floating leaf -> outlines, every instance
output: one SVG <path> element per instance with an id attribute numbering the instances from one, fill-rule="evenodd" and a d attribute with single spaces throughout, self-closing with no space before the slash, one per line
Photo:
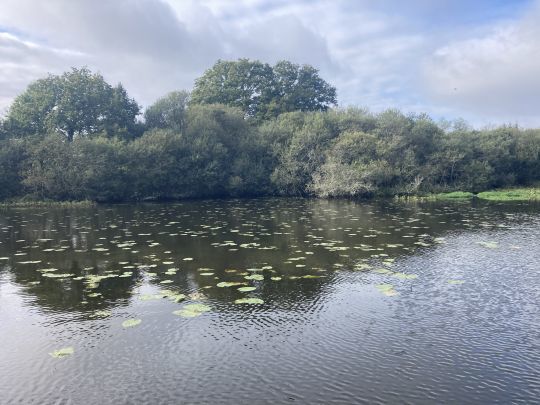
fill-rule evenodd
<path id="1" fill-rule="evenodd" d="M 104 317 L 108 317 L 112 315 L 112 312 L 107 310 L 97 310 L 91 315 L 94 317 L 98 317 L 102 318 Z"/>
<path id="2" fill-rule="evenodd" d="M 256 290 L 256 287 L 246 286 L 244 287 L 242 287 L 238 288 L 238 291 L 243 292 L 248 292 Z"/>
<path id="3" fill-rule="evenodd" d="M 208 306 L 203 304 L 187 304 L 189 305 L 185 305 L 182 309 L 174 311 L 173 312 L 174 315 L 190 318 L 199 316 L 206 312 L 210 311 L 212 309 Z"/>
<path id="4" fill-rule="evenodd" d="M 448 284 L 455 285 L 459 285 L 464 284 L 464 281 L 463 280 L 451 279 L 449 281 L 448 279 Z"/>
<path id="5" fill-rule="evenodd" d="M 382 293 L 387 296 L 394 296 L 398 294 L 398 293 L 394 288 L 392 284 L 378 284 L 380 285 L 376 285 L 376 288 Z"/>
<path id="6" fill-rule="evenodd" d="M 223 288 L 226 287 L 230 287 L 235 286 L 244 285 L 247 283 L 239 282 L 219 282 L 217 285 L 217 287 Z"/>
<path id="7" fill-rule="evenodd" d="M 271 280 L 274 281 L 278 281 L 282 280 L 282 277 L 274 276 L 276 277 L 271 277 Z"/>
<path id="8" fill-rule="evenodd" d="M 252 274 L 254 275 L 245 276 L 244 278 L 248 280 L 255 280 L 260 281 L 264 280 L 264 276 L 262 275 L 256 274 Z"/>
<path id="9" fill-rule="evenodd" d="M 265 302 L 261 299 L 257 298 L 242 298 L 234 301 L 235 304 L 250 304 L 257 305 L 262 304 Z"/>
<path id="10" fill-rule="evenodd" d="M 74 354 L 74 348 L 72 347 L 68 347 L 57 350 L 56 350 L 48 354 L 50 355 L 54 358 L 61 358 L 69 356 L 73 354 Z"/>
<path id="11" fill-rule="evenodd" d="M 129 319 L 121 323 L 124 328 L 134 327 L 140 324 L 143 321 L 140 319 Z"/>
<path id="12" fill-rule="evenodd" d="M 169 297 L 172 301 L 178 302 L 177 303 L 182 301 L 185 300 L 186 296 L 185 294 L 176 294 Z"/>
<path id="13" fill-rule="evenodd" d="M 498 243 L 493 241 L 488 241 L 490 242 L 476 242 L 481 245 L 487 248 L 494 249 L 498 248 Z"/>

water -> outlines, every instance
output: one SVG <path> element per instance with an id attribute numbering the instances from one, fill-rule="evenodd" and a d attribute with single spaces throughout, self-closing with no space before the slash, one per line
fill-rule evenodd
<path id="1" fill-rule="evenodd" d="M 326 403 L 535 403 L 540 399 L 540 206 L 531 204 L 445 203 L 410 204 L 290 199 L 259 199 L 255 200 L 199 201 L 170 204 L 114 205 L 83 209 L 12 209 L 0 211 L 0 403 L 32 404 L 225 403 L 229 404 Z M 212 310 L 188 319 L 172 313 L 191 303 L 207 304 Z M 236 291 L 242 286 L 216 287 L 222 281 L 241 282 L 257 288 L 251 292 Z M 73 355 L 55 359 L 48 353 L 73 346 Z M 246 297 L 263 299 L 263 305 L 235 304 L 235 300 Z M 122 321 L 140 318 L 140 325 L 124 329 Z M 245 275 L 261 274 L 265 280 L 245 280 Z M 186 294 L 185 302 L 174 302 L 175 294 Z M 98 281 L 90 275 L 115 276 Z"/>

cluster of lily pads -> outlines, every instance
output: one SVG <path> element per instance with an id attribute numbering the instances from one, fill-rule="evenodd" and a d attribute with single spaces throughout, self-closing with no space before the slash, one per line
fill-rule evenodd
<path id="1" fill-rule="evenodd" d="M 233 288 L 246 296 L 231 300 L 236 305 L 264 305 L 263 298 L 249 296 L 260 288 L 260 282 L 279 282 L 283 280 L 316 279 L 326 277 L 330 271 L 363 271 L 383 276 L 374 289 L 389 297 L 398 295 L 398 289 L 385 278 L 407 281 L 416 279 L 418 275 L 393 270 L 395 257 L 446 242 L 444 238 L 433 236 L 427 233 L 432 223 L 446 223 L 446 216 L 455 214 L 444 206 L 436 214 L 411 209 L 410 217 L 379 211 L 374 207 L 365 211 L 363 215 L 383 218 L 384 224 L 377 228 L 368 222 L 364 225 L 365 217 L 328 208 L 320 208 L 317 212 L 300 212 L 293 206 L 272 210 L 256 204 L 244 207 L 215 208 L 211 203 L 205 212 L 203 203 L 198 209 L 190 211 L 171 205 L 129 219 L 107 214 L 95 225 L 93 215 L 79 218 L 79 225 L 70 228 L 74 234 L 63 240 L 68 224 L 62 222 L 46 224 L 46 229 L 30 231 L 24 238 L 20 235 L 15 241 L 17 249 L 11 256 L 0 257 L 0 261 L 10 262 L 10 266 L 35 266 L 39 277 L 27 283 L 31 286 L 49 280 L 60 283 L 82 282 L 84 297 L 82 304 L 104 300 L 105 291 L 99 288 L 108 279 L 126 279 L 157 284 L 161 289 L 156 293 L 139 295 L 139 300 L 167 299 L 178 304 L 188 299 L 193 300 L 172 313 L 190 319 L 211 311 L 211 306 L 198 302 L 203 295 L 199 292 L 184 294 L 164 287 L 175 283 L 178 273 L 188 273 L 199 278 L 200 289 L 219 288 Z M 248 255 L 263 251 L 267 261 L 242 270 L 225 269 L 226 279 L 220 278 L 215 269 L 208 267 L 193 268 L 188 266 L 204 259 L 179 253 L 180 240 L 204 240 L 209 248 L 233 255 L 243 252 Z M 55 265 L 55 261 L 73 255 L 75 261 L 88 264 L 86 255 L 99 258 L 100 264 L 79 268 L 62 265 Z M 141 324 L 142 319 L 126 319 L 121 326 L 131 328 Z M 92 312 L 92 318 L 106 318 L 112 313 L 102 309 Z M 497 249 L 498 243 L 491 241 L 478 241 L 484 248 Z M 318 263 L 321 252 L 335 261 L 330 264 Z M 459 219 L 459 226 L 467 228 L 473 226 L 468 217 Z M 50 353 L 56 357 L 69 356 L 72 349 Z M 447 280 L 450 285 L 464 284 L 462 279 Z M 286 240 L 286 251 L 275 240 Z M 297 232 L 296 226 L 301 226 L 304 232 Z M 100 235 L 100 231 L 107 232 L 106 237 Z M 32 252 L 39 252 L 39 259 Z"/>

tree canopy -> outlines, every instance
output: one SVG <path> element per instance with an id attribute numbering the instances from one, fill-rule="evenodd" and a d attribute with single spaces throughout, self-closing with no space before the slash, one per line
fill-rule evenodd
<path id="1" fill-rule="evenodd" d="M 166 128 L 171 129 L 177 132 L 181 132 L 185 126 L 186 105 L 189 98 L 189 93 L 185 91 L 175 91 L 170 93 L 159 99 L 152 105 L 147 108 L 144 114 L 145 121 L 147 129 L 164 129 Z"/>
<path id="2" fill-rule="evenodd" d="M 299 111 L 324 111 L 333 105 L 337 105 L 336 90 L 319 76 L 318 70 L 308 65 L 300 65 L 285 61 L 281 61 L 272 67 L 268 64 L 247 59 L 240 59 L 236 61 L 226 61 L 220 60 L 196 80 L 190 101 L 195 104 L 222 104 L 240 108 L 247 117 L 253 117 L 260 120 L 272 118 L 286 112 Z"/>
<path id="3" fill-rule="evenodd" d="M 83 67 L 79 69 L 75 68 L 61 75 L 50 75 L 46 78 L 37 80 L 29 85 L 25 92 L 17 97 L 10 108 L 4 125 L 11 133 L 19 136 L 32 135 L 43 135 L 49 133 L 59 133 L 65 136 L 68 141 L 72 141 L 74 137 L 87 135 L 100 132 L 112 133 L 132 130 L 141 109 L 136 102 L 128 96 L 126 91 L 121 84 L 113 87 L 107 83 L 101 75 Z"/>

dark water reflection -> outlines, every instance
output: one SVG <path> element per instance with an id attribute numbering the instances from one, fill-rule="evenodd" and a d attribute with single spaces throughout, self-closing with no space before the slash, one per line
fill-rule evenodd
<path id="1" fill-rule="evenodd" d="M 540 280 L 540 206 L 529 204 L 458 203 L 403 204 L 283 199 L 204 201 L 164 204 L 100 206 L 92 209 L 13 209 L 0 211 L 0 390 L 2 403 L 233 403 L 532 403 L 540 398 Z M 212 309 L 197 317 L 185 318 L 171 313 L 192 302 L 206 304 Z M 74 355 L 56 360 L 48 353 L 64 347 L 74 347 Z M 249 293 L 236 290 L 240 286 L 218 287 L 219 282 L 236 282 L 257 288 Z M 263 305 L 234 304 L 237 298 L 262 298 Z M 143 322 L 134 328 L 122 328 L 122 322 L 133 317 Z M 187 295 L 182 303 L 170 299 L 173 294 Z M 264 280 L 245 280 L 245 275 L 262 275 Z M 145 300 L 164 293 L 167 297 Z"/>

